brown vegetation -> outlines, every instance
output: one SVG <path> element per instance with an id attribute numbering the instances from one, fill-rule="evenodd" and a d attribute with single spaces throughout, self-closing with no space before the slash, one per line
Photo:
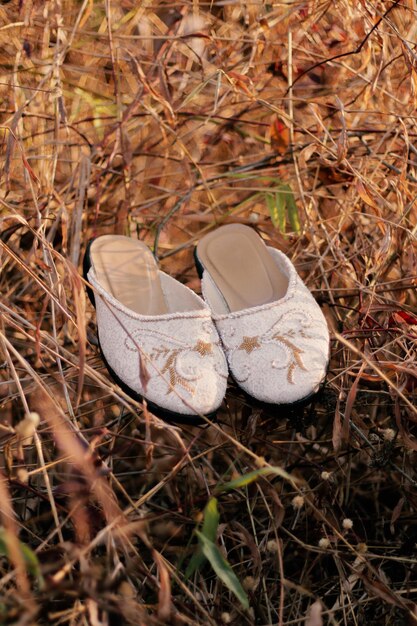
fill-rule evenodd
<path id="1" fill-rule="evenodd" d="M 323 0 L 266 2 L 136 2 L 132 0 L 2 0 L 0 7 L 1 182 L 0 533 L 0 624 L 125 624 L 394 625 L 417 624 L 416 362 L 417 314 L 416 284 L 417 82 L 417 6 L 413 0 Z M 237 221 L 253 225 L 273 245 L 287 252 L 322 306 L 332 330 L 332 361 L 326 385 L 319 399 L 306 409 L 266 410 L 249 404 L 232 382 L 217 423 L 201 427 L 177 427 L 166 424 L 129 399 L 110 380 L 97 351 L 94 316 L 78 272 L 86 242 L 93 235 L 116 232 L 138 237 L 154 247 L 164 269 L 198 291 L 199 283 L 191 257 L 195 240 L 218 224 Z M 186 576 L 190 561 L 203 544 L 199 529 L 227 560 L 249 603 L 248 610 L 206 560 Z M 261 468 L 260 472 L 222 489 L 223 484 Z"/>

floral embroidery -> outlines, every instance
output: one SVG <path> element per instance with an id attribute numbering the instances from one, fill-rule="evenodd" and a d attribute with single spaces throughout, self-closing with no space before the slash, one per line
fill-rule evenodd
<path id="1" fill-rule="evenodd" d="M 196 383 L 201 377 L 200 369 L 192 355 L 197 353 L 200 358 L 212 358 L 216 347 L 220 351 L 219 341 L 214 342 L 201 339 L 191 346 L 180 340 L 155 330 L 138 328 L 127 336 L 125 340 L 125 346 L 129 351 L 138 352 L 142 349 L 149 359 L 154 362 L 168 383 L 167 395 L 171 393 L 175 387 L 180 387 L 191 395 L 195 393 Z M 159 345 L 148 348 L 143 348 L 145 338 L 152 338 L 158 341 Z M 217 360 L 212 363 L 214 368 L 221 375 L 218 369 Z"/>
<path id="2" fill-rule="evenodd" d="M 238 348 L 238 350 L 244 350 L 249 354 L 255 349 L 260 348 L 261 344 L 259 342 L 259 337 L 257 336 L 249 337 L 251 336 L 244 336 L 242 342 Z"/>
<path id="3" fill-rule="evenodd" d="M 175 350 L 170 352 L 169 351 L 169 355 L 162 370 L 162 374 L 169 373 L 169 378 L 171 387 L 168 392 L 169 394 L 172 390 L 177 384 L 190 393 L 193 393 L 193 389 L 186 379 L 178 373 L 176 366 L 177 358 L 181 350 Z"/>
<path id="4" fill-rule="evenodd" d="M 270 363 L 274 369 L 286 369 L 287 382 L 295 385 L 294 376 L 297 369 L 308 371 L 302 357 L 304 351 L 299 345 L 299 339 L 313 339 L 313 336 L 305 331 L 312 326 L 313 321 L 310 315 L 304 311 L 297 309 L 292 309 L 281 315 L 268 330 L 261 334 L 253 336 L 244 336 L 240 343 L 234 347 L 226 346 L 229 360 L 232 370 L 238 369 L 241 373 L 237 382 L 245 382 L 251 375 L 250 364 L 241 362 L 239 367 L 235 368 L 235 362 L 242 351 L 249 355 L 255 350 L 259 350 L 268 345 L 278 344 L 287 355 L 281 359 L 275 359 Z"/>
<path id="5" fill-rule="evenodd" d="M 285 345 L 291 351 L 292 355 L 292 359 L 288 367 L 287 375 L 287 379 L 290 384 L 294 384 L 294 372 L 297 366 L 302 370 L 307 371 L 307 369 L 302 361 L 301 356 L 305 351 L 299 348 L 292 342 L 285 337 L 281 335 L 275 334 L 273 338 Z M 307 335 L 302 334 L 303 338 Z"/>
<path id="6" fill-rule="evenodd" d="M 213 350 L 213 344 L 202 340 L 198 340 L 196 345 L 194 346 L 194 350 L 198 352 L 201 356 L 212 354 Z"/>

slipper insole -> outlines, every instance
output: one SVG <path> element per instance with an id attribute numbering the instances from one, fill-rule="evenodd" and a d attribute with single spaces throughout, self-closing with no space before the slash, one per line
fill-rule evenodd
<path id="1" fill-rule="evenodd" d="M 281 299 L 286 294 L 288 287 L 288 278 L 277 266 L 262 239 L 250 227 L 239 224 L 232 224 L 221 227 L 205 236 L 197 245 L 197 255 L 203 266 L 208 271 L 227 304 L 229 311 L 236 311 L 256 306 Z"/>
<path id="2" fill-rule="evenodd" d="M 93 241 L 90 251 L 91 262 L 94 268 L 98 282 L 121 303 L 136 313 L 144 315 L 157 315 L 166 313 L 168 309 L 161 286 L 157 265 L 152 253 L 144 243 L 127 237 L 116 235 L 104 235 Z"/>

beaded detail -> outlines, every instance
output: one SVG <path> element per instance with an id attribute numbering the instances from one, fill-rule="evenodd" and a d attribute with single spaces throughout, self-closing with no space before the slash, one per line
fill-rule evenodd
<path id="1" fill-rule="evenodd" d="M 281 348 L 281 358 L 274 358 L 270 363 L 273 369 L 286 370 L 286 377 L 289 384 L 295 384 L 294 375 L 297 369 L 308 371 L 303 359 L 304 349 L 299 344 L 300 340 L 314 339 L 314 335 L 309 334 L 308 330 L 313 326 L 313 320 L 308 313 L 299 309 L 290 309 L 283 314 L 262 334 L 251 336 L 244 335 L 240 343 L 233 346 L 227 345 L 223 336 L 223 340 L 228 358 L 232 371 L 240 369 L 240 375 L 234 377 L 239 382 L 244 382 L 250 378 L 252 372 L 249 363 L 241 364 L 239 368 L 235 368 L 235 362 L 239 352 L 245 352 L 248 357 L 255 351 L 263 350 L 267 346 L 275 346 Z"/>
<path id="2" fill-rule="evenodd" d="M 217 359 L 213 359 L 215 351 L 221 350 L 219 341 L 214 341 L 199 339 L 194 343 L 190 344 L 156 330 L 144 328 L 137 328 L 125 338 L 125 346 L 127 350 L 137 352 L 140 356 L 145 355 L 145 364 L 149 360 L 153 362 L 165 379 L 167 384 L 167 394 L 171 393 L 175 388 L 180 387 L 193 396 L 196 389 L 196 384 L 202 375 L 202 370 L 199 366 L 200 359 L 209 359 L 213 360 L 213 367 L 221 377 L 228 378 L 218 367 Z"/>

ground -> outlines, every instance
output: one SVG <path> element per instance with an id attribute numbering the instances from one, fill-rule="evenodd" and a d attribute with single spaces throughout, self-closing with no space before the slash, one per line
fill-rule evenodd
<path id="1" fill-rule="evenodd" d="M 1 0 L 0 5 L 1 228 L 0 487 L 0 624 L 136 625 L 185 624 L 402 626 L 417 623 L 416 490 L 417 417 L 415 348 L 417 335 L 416 202 L 417 7 L 414 0 L 238 2 L 159 2 L 127 0 Z M 198 292 L 201 286 L 192 260 L 195 241 L 218 225 L 237 222 L 250 225 L 270 244 L 287 253 L 321 306 L 330 327 L 332 359 L 324 388 L 307 407 L 265 408 L 248 401 L 232 380 L 216 422 L 197 426 L 170 426 L 130 399 L 110 380 L 98 351 L 94 312 L 79 274 L 88 238 L 112 232 L 142 239 L 154 249 L 163 269 Z"/>

